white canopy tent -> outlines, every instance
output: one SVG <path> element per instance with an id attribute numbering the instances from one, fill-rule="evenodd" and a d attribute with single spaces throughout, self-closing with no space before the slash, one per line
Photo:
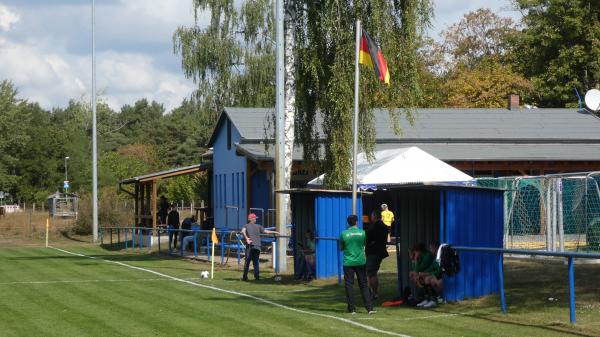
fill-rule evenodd
<path id="1" fill-rule="evenodd" d="M 378 185 L 394 185 L 439 182 L 448 183 L 464 182 L 472 180 L 472 177 L 438 159 L 417 147 L 407 147 L 395 149 L 381 150 L 374 153 L 375 159 L 370 164 L 364 153 L 360 153 L 357 158 L 357 183 L 360 189 L 376 189 Z M 307 187 L 312 188 L 323 186 L 324 174 L 308 182 Z"/>

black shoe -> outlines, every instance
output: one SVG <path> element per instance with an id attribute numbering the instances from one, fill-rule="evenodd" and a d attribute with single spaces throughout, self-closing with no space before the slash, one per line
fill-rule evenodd
<path id="1" fill-rule="evenodd" d="M 243 277 L 239 280 L 244 281 L 248 281 L 248 278 L 247 277 Z"/>

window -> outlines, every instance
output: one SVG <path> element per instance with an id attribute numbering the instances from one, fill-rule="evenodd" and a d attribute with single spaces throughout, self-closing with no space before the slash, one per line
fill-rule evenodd
<path id="1" fill-rule="evenodd" d="M 239 178 L 240 176 L 240 172 L 236 173 L 236 203 L 238 206 L 242 206 L 240 204 L 240 182 Z"/>
<path id="2" fill-rule="evenodd" d="M 222 200 L 223 206 L 224 208 L 227 204 L 227 179 L 226 174 L 223 174 L 222 176 L 223 184 L 223 195 Z"/>
<path id="3" fill-rule="evenodd" d="M 229 150 L 231 149 L 232 137 L 232 129 L 231 122 L 228 118 L 227 120 L 227 149 Z"/>
<path id="4" fill-rule="evenodd" d="M 215 174 L 213 178 L 213 189 L 214 193 L 213 196 L 213 200 L 215 207 L 219 207 L 218 200 L 219 200 L 218 197 L 218 175 Z"/>
<path id="5" fill-rule="evenodd" d="M 241 203 L 241 207 L 244 208 L 245 206 L 245 182 L 244 175 L 245 177 L 245 172 L 241 172 L 241 199 L 242 197 Z"/>

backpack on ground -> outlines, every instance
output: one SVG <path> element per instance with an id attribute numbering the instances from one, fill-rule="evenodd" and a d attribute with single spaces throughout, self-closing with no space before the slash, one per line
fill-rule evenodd
<path id="1" fill-rule="evenodd" d="M 460 263 L 459 256 L 456 250 L 452 248 L 452 247 L 448 245 L 444 245 L 441 249 L 440 265 L 442 272 L 448 276 L 452 276 L 456 274 L 460 271 Z"/>

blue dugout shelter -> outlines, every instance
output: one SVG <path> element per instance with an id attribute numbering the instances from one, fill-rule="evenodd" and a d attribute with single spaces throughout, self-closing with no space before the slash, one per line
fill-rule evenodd
<path id="1" fill-rule="evenodd" d="M 395 212 L 395 222 L 392 236 L 398 236 L 396 241 L 398 292 L 407 284 L 410 265 L 408 252 L 409 248 L 420 242 L 427 244 L 431 242 L 438 242 L 461 246 L 493 247 L 503 248 L 504 196 L 502 190 L 443 184 L 412 184 L 414 185 L 380 186 L 376 190 L 360 194 L 357 210 L 363 215 L 367 215 L 374 209 L 379 210 L 382 203 L 386 203 L 391 211 Z M 301 255 L 301 246 L 305 239 L 306 228 L 313 228 L 317 237 L 316 254 L 316 276 L 320 278 L 336 276 L 341 265 L 341 254 L 334 239 L 347 227 L 345 219 L 351 212 L 351 193 L 347 191 L 301 190 L 291 190 L 294 227 L 295 256 Z M 500 256 L 475 252 L 460 252 L 461 271 L 456 275 L 451 277 L 444 276 L 444 297 L 449 301 L 455 301 L 497 293 L 499 288 L 497 268 Z M 300 259 L 296 258 L 296 268 L 298 268 Z M 359 226 L 364 226 L 361 220 Z"/>

